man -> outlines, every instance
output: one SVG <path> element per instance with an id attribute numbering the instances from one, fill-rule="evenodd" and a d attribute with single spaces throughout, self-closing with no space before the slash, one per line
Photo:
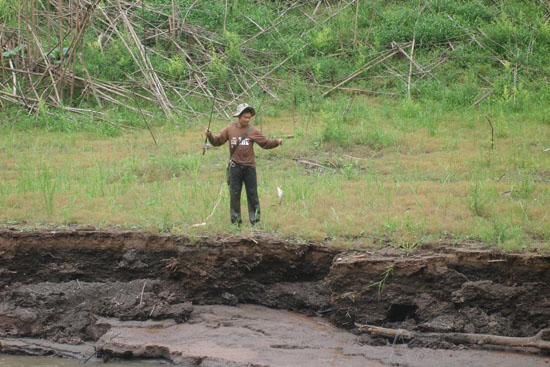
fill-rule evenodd
<path id="1" fill-rule="evenodd" d="M 213 146 L 218 146 L 223 145 L 226 141 L 230 141 L 229 147 L 230 155 L 229 179 L 230 199 L 230 212 L 231 222 L 236 225 L 242 224 L 240 201 L 242 189 L 242 184 L 244 183 L 247 195 L 249 218 L 252 225 L 258 224 L 260 217 L 260 206 L 257 189 L 257 180 L 254 155 L 253 144 L 256 143 L 265 149 L 272 149 L 284 143 L 282 139 L 271 140 L 267 138 L 257 129 L 249 124 L 251 119 L 255 114 L 255 110 L 247 104 L 239 104 L 233 116 L 238 118 L 236 123 L 230 125 L 222 129 L 218 136 L 214 136 L 209 129 L 205 129 L 206 136 Z"/>

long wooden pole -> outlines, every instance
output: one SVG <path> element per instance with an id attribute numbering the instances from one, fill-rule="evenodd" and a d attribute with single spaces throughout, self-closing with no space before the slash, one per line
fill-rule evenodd
<path id="1" fill-rule="evenodd" d="M 58 18 L 59 43 L 59 68 L 63 68 L 64 57 L 63 52 L 64 41 L 63 22 L 63 14 L 62 10 L 63 4 L 62 0 L 58 0 L 58 12 L 57 10 Z M 58 88 L 61 100 L 63 98 L 63 80 L 61 77 L 58 81 Z"/>
<path id="2" fill-rule="evenodd" d="M 214 94 L 214 96 L 211 111 L 208 126 L 208 131 L 210 128 L 214 110 L 216 99 L 216 94 Z M 204 155 L 207 149 L 207 143 L 208 139 L 206 136 L 205 141 L 203 147 L 203 155 Z"/>
<path id="3" fill-rule="evenodd" d="M 355 20 L 354 37 L 353 42 L 354 46 L 357 40 L 358 23 L 358 19 L 359 5 L 360 0 L 356 0 L 356 5 Z"/>

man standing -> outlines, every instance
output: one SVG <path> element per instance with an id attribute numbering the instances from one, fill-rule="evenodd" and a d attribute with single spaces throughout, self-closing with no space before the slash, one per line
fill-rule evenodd
<path id="1" fill-rule="evenodd" d="M 282 139 L 271 140 L 267 138 L 257 129 L 249 124 L 251 119 L 255 114 L 255 110 L 247 104 L 239 104 L 233 116 L 238 118 L 237 122 L 226 127 L 215 137 L 208 128 L 205 130 L 206 136 L 213 146 L 219 146 L 229 141 L 230 160 L 229 167 L 230 211 L 231 223 L 238 225 L 242 224 L 240 201 L 242 189 L 242 184 L 244 183 L 247 195 L 249 218 L 252 225 L 258 224 L 260 217 L 260 206 L 257 189 L 257 179 L 254 155 L 253 144 L 256 143 L 265 149 L 272 149 L 284 143 Z"/>

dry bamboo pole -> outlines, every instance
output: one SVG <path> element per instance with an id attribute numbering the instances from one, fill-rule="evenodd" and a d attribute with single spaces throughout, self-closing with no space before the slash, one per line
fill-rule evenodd
<path id="1" fill-rule="evenodd" d="M 407 84 L 407 99 L 410 99 L 411 97 L 410 91 L 411 89 L 411 83 L 412 69 L 414 57 L 415 37 L 415 33 L 413 36 L 413 39 L 411 47 L 411 51 L 409 61 L 410 59 L 409 66 L 409 70 Z"/>
<path id="2" fill-rule="evenodd" d="M 29 2 L 24 0 L 21 14 L 22 14 L 21 20 L 22 22 L 19 29 L 23 30 L 25 34 L 25 39 L 29 40 L 33 37 L 31 37 L 27 27 L 28 21 Z M 33 61 L 32 48 L 32 42 L 29 41 L 29 43 L 27 47 L 23 49 L 22 61 L 25 69 L 28 69 L 28 63 Z M 23 39 L 20 35 L 20 42 Z M 22 43 L 17 43 L 20 44 Z"/>
<path id="3" fill-rule="evenodd" d="M 298 2 L 300 1 L 296 1 L 296 2 L 286 9 L 275 19 L 273 21 L 271 26 L 266 28 L 262 31 L 249 38 L 238 45 L 238 48 L 240 48 L 246 44 L 251 41 L 280 24 L 289 19 L 289 17 L 281 19 L 278 23 L 277 21 L 281 18 L 289 11 L 297 7 Z"/>
<path id="4" fill-rule="evenodd" d="M 429 75 L 433 77 L 435 77 L 435 75 L 431 72 L 441 65 L 446 62 L 449 58 L 450 57 L 445 56 L 445 57 L 435 63 L 435 65 L 425 70 L 424 72 L 413 84 L 419 81 L 420 81 Z"/>
<path id="5" fill-rule="evenodd" d="M 98 105 L 103 109 L 103 105 L 99 97 L 95 87 L 92 82 L 92 79 L 85 65 L 83 56 L 81 53 L 80 56 L 81 66 L 82 70 L 88 79 L 88 85 L 90 85 L 90 87 Z"/>
<path id="6" fill-rule="evenodd" d="M 27 0 L 25 1 L 30 2 L 30 23 L 33 30 L 36 29 L 35 17 L 34 12 L 34 5 L 35 1 L 33 0 Z M 32 60 L 34 57 L 34 47 L 31 46 L 31 50 L 30 59 Z"/>
<path id="7" fill-rule="evenodd" d="M 6 78 L 4 64 L 4 59 L 2 49 L 3 51 L 3 44 L 0 42 L 0 64 L 2 67 L 2 80 L 3 82 Z M 4 30 L 1 30 L 0 35 L 0 41 L 2 40 L 5 39 L 4 32 Z"/>
<path id="8" fill-rule="evenodd" d="M 48 57 L 45 53 L 42 47 L 38 38 L 29 24 L 27 24 L 27 28 L 28 28 L 32 36 L 34 41 L 38 48 L 40 55 L 44 61 L 46 65 L 46 72 L 49 74 L 50 78 L 52 84 L 51 84 L 54 90 L 58 105 L 61 105 L 61 101 L 59 93 L 57 88 L 55 79 L 52 73 L 52 70 L 51 65 L 48 59 Z M 46 89 L 42 95 L 47 91 L 47 87 Z"/>
<path id="9" fill-rule="evenodd" d="M 70 86 L 70 93 L 69 100 L 71 101 L 73 100 L 74 90 L 74 85 L 75 79 L 74 81 L 74 76 L 76 73 L 76 62 L 72 62 L 72 74 Z M 73 4 L 72 0 L 69 0 L 69 19 L 68 23 L 69 25 L 69 29 L 75 28 L 73 26 L 74 19 L 73 21 Z M 82 40 L 80 43 L 80 49 L 82 49 Z M 74 0 L 77 1 L 79 0 Z"/>
<path id="10" fill-rule="evenodd" d="M 224 17 L 223 30 L 225 36 L 226 30 L 227 15 L 228 11 L 228 0 L 225 0 L 225 6 Z"/>
<path id="11" fill-rule="evenodd" d="M 426 71 L 421 65 L 416 62 L 412 56 L 412 54 L 414 50 L 414 46 L 412 46 L 414 44 L 415 40 L 415 35 L 413 35 L 413 42 L 411 43 L 412 48 L 411 49 L 411 54 L 409 54 L 405 51 L 404 51 L 403 47 L 406 47 L 406 45 L 402 47 L 402 46 L 394 42 L 392 42 L 392 47 L 397 48 L 401 54 L 403 54 L 409 61 L 412 64 L 422 72 L 426 72 Z"/>
<path id="12" fill-rule="evenodd" d="M 92 0 L 89 5 L 80 21 L 75 34 L 68 48 L 67 62 L 70 66 L 70 62 L 74 62 L 74 58 L 76 53 L 77 47 L 81 42 L 83 37 L 89 21 L 97 5 L 101 0 Z M 60 79 L 63 79 L 65 74 L 69 67 L 61 69 L 61 74 Z M 59 44 L 60 49 L 63 44 Z M 70 29 L 68 33 L 72 32 Z"/>
<path id="13" fill-rule="evenodd" d="M 120 0 L 116 0 L 116 4 L 120 13 L 120 16 L 124 24 L 127 31 L 138 49 L 141 57 L 141 62 L 132 51 L 131 48 L 118 29 L 112 22 L 101 6 L 98 7 L 102 12 L 107 20 L 112 23 L 113 29 L 124 45 L 132 58 L 144 76 L 148 83 L 152 94 L 156 97 L 157 101 L 167 116 L 171 116 L 171 112 L 174 108 L 169 101 L 149 59 L 142 44 L 136 34 L 133 27 L 122 8 Z"/>
<path id="14" fill-rule="evenodd" d="M 63 4 L 62 0 L 58 0 L 58 9 L 57 13 L 58 17 L 59 45 L 59 56 L 60 60 L 59 67 L 62 68 L 64 60 L 63 49 L 64 41 L 63 34 L 64 36 L 63 27 L 63 17 L 62 8 Z M 58 83 L 58 89 L 60 94 L 60 98 L 63 99 L 63 78 L 59 78 Z"/>
<path id="15" fill-rule="evenodd" d="M 376 10 L 376 5 L 377 7 L 378 0 L 375 0 L 373 7 L 373 10 L 371 16 L 369 27 L 366 38 L 365 43 L 369 44 L 368 43 L 369 39 L 373 23 Z"/>
<path id="16" fill-rule="evenodd" d="M 171 4 L 172 16 L 168 18 L 169 27 L 169 31 L 170 33 L 174 32 L 176 27 L 175 22 L 175 4 L 174 0 L 171 0 Z M 143 1 L 145 0 L 142 0 L 142 9 L 143 7 Z"/>
<path id="17" fill-rule="evenodd" d="M 359 6 L 360 0 L 355 0 L 356 2 L 355 20 L 354 33 L 353 43 L 355 46 L 357 39 L 358 24 L 358 20 Z"/>
<path id="18" fill-rule="evenodd" d="M 312 14 L 313 17 L 317 12 L 322 2 L 322 0 L 318 0 L 318 1 L 314 10 Z"/>
<path id="19" fill-rule="evenodd" d="M 199 115 L 198 114 L 188 102 L 184 97 L 176 88 L 172 87 L 171 89 L 180 99 L 182 101 L 185 103 L 191 112 L 195 117 Z"/>
<path id="20" fill-rule="evenodd" d="M 11 59 L 9 59 L 9 63 L 11 68 L 12 68 L 12 72 L 13 90 L 13 95 L 15 95 L 17 94 L 17 90 L 16 85 L 17 87 L 17 82 L 16 73 L 13 71 L 14 67 L 13 63 Z"/>
<path id="21" fill-rule="evenodd" d="M 190 6 L 187 10 L 185 15 L 183 19 L 182 20 L 182 25 L 186 23 L 186 20 L 192 8 L 197 4 L 199 0 L 195 0 Z"/>
<path id="22" fill-rule="evenodd" d="M 21 1 L 17 1 L 17 27 L 19 30 L 23 29 L 21 25 Z M 18 32 L 17 35 L 17 44 L 20 45 L 21 43 L 21 32 Z M 24 55 L 25 50 L 22 50 Z"/>
<path id="23" fill-rule="evenodd" d="M 384 56 L 380 56 L 379 58 L 372 61 L 365 67 L 353 73 L 328 91 L 324 92 L 322 96 L 324 97 L 326 96 L 336 89 L 340 87 L 357 76 L 365 72 L 382 62 L 396 54 L 399 51 L 395 50 L 393 51 L 387 51 L 387 54 Z"/>
<path id="24" fill-rule="evenodd" d="M 306 42 L 303 46 L 296 50 L 290 55 L 262 76 L 260 77 L 252 83 L 251 88 L 266 78 L 275 71 L 291 59 L 294 55 L 302 50 L 307 46 L 310 46 Z M 316 26 L 322 25 L 323 24 L 335 16 L 348 7 L 352 3 L 348 3 L 337 11 L 326 18 L 321 22 L 317 23 Z M 244 92 L 236 96 L 229 104 L 230 105 L 240 98 L 241 98 Z M 314 27 L 309 30 L 316 29 Z M 283 14 L 288 10 L 287 8 Z M 295 3 L 290 7 L 294 6 Z"/>
<path id="25" fill-rule="evenodd" d="M 287 62 L 294 55 L 290 55 L 277 65 L 274 67 L 261 77 L 260 77 L 252 83 L 251 88 L 253 87 L 260 82 Z M 233 98 L 233 100 L 229 103 L 231 104 L 233 103 L 240 98 L 241 98 L 244 92 Z M 305 48 L 309 44 L 305 44 L 296 51 L 296 53 L 300 51 Z"/>
<path id="26" fill-rule="evenodd" d="M 472 107 L 478 105 L 480 103 L 488 97 L 494 92 L 494 88 L 491 88 L 491 89 L 478 99 L 470 106 Z"/>

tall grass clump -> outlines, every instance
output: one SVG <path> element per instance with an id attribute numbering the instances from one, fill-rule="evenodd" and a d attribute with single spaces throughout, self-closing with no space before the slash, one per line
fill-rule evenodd
<path id="1" fill-rule="evenodd" d="M 45 210 L 47 214 L 52 214 L 54 210 L 54 200 L 58 182 L 55 174 L 48 165 L 45 165 L 37 167 L 37 173 L 36 180 Z"/>

